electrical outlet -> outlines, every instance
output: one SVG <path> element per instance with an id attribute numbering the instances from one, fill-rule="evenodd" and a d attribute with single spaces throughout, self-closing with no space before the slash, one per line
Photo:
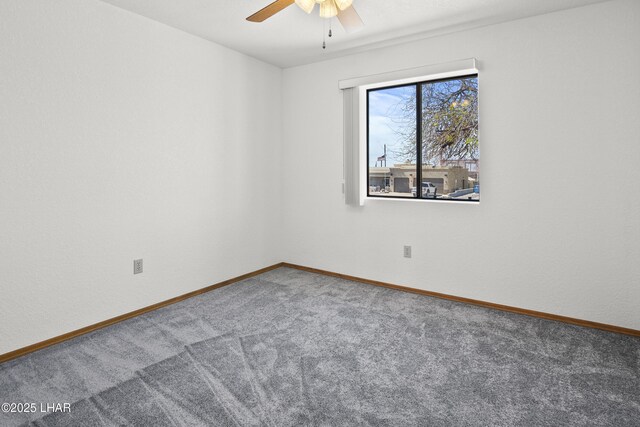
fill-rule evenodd
<path id="1" fill-rule="evenodd" d="M 139 260 L 134 260 L 134 269 L 133 273 L 135 274 L 139 274 L 143 272 L 143 259 L 137 259 Z"/>
<path id="2" fill-rule="evenodd" d="M 404 257 L 407 258 L 411 258 L 411 246 L 404 246 Z"/>

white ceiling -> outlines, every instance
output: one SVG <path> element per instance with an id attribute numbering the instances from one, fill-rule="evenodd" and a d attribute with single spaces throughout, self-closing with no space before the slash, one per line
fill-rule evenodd
<path id="1" fill-rule="evenodd" d="M 609 0 L 354 0 L 354 6 L 365 23 L 365 28 L 357 33 L 346 34 L 336 19 L 332 20 L 333 37 L 327 40 L 327 50 L 322 50 L 323 24 L 328 25 L 318 15 L 318 8 L 309 16 L 294 4 L 262 23 L 247 22 L 245 18 L 268 4 L 273 0 L 101 0 L 103 1 L 212 41 L 281 67 L 288 67 L 322 60 L 386 44 L 418 38 L 450 31 L 481 26 L 601 2 Z"/>

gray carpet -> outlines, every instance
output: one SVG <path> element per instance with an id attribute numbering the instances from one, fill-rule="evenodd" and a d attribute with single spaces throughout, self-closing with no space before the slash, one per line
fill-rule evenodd
<path id="1" fill-rule="evenodd" d="M 41 426 L 102 426 L 263 425 L 278 426 L 311 425 L 467 426 L 488 425 L 550 426 L 567 425 L 640 426 L 640 339 L 421 296 L 288 269 L 283 267 L 0 365 L 0 402 L 72 402 L 71 413 L 0 413 L 0 426 L 31 424 Z"/>

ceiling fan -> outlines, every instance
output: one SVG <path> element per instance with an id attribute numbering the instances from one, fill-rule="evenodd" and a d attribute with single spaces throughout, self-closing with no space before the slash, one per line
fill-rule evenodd
<path id="1" fill-rule="evenodd" d="M 352 5 L 352 0 L 277 0 L 250 16 L 246 18 L 250 22 L 261 22 L 281 11 L 295 2 L 304 11 L 309 14 L 313 11 L 315 4 L 318 3 L 320 8 L 319 11 L 320 17 L 329 18 L 336 16 L 347 33 L 351 33 L 360 30 L 364 25 L 363 21 L 355 10 Z"/>

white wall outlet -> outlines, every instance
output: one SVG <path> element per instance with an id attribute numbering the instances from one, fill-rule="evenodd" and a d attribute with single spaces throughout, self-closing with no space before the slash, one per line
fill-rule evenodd
<path id="1" fill-rule="evenodd" d="M 143 272 L 143 259 L 136 259 L 138 260 L 134 260 L 134 269 L 133 273 L 135 274 L 139 274 Z"/>
<path id="2" fill-rule="evenodd" d="M 406 246 L 405 244 L 404 249 L 404 257 L 407 258 L 411 258 L 412 255 L 411 254 L 412 247 L 410 246 Z"/>

